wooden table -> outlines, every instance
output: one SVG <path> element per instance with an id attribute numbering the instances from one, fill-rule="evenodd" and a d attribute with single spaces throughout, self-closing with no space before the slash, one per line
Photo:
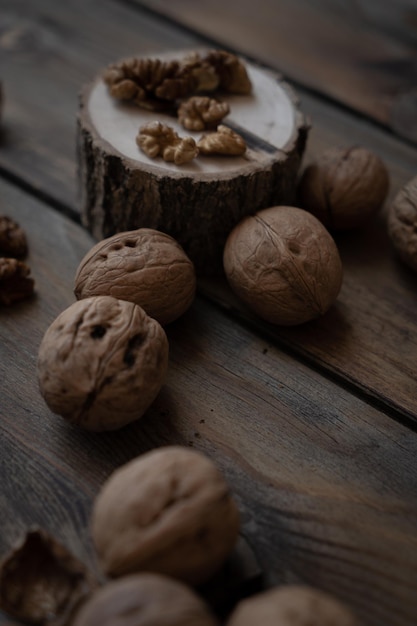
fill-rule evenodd
<path id="1" fill-rule="evenodd" d="M 368 626 L 410 626 L 417 623 L 417 314 L 417 277 L 397 261 L 386 232 L 385 210 L 400 187 L 417 173 L 416 1 L 406 0 L 367 1 L 291 0 L 200 0 L 65 0 L 2 0 L 0 15 L 0 72 L 5 94 L 0 150 L 0 213 L 14 217 L 28 232 L 30 251 L 28 259 L 36 282 L 36 298 L 0 310 L 0 407 L 1 425 L 0 552 L 4 555 L 29 526 L 38 524 L 52 533 L 90 566 L 95 560 L 88 525 L 92 502 L 101 484 L 116 467 L 154 447 L 174 443 L 192 446 L 210 456 L 224 472 L 238 501 L 242 516 L 242 535 L 253 550 L 267 585 L 300 581 L 317 586 L 345 601 Z M 296 328 L 271 327 L 244 310 L 221 279 L 200 281 L 197 299 L 187 314 L 166 329 L 170 345 L 170 369 L 166 385 L 144 419 L 114 434 L 82 433 L 50 413 L 39 394 L 36 375 L 37 349 L 47 326 L 74 299 L 72 288 L 75 268 L 93 242 L 80 224 L 76 190 L 75 129 L 78 90 L 108 63 L 130 54 L 153 55 L 165 50 L 193 48 L 206 45 L 229 48 L 282 72 L 294 86 L 313 124 L 304 163 L 328 146 L 361 144 L 375 151 L 389 167 L 392 188 L 384 212 L 366 229 L 337 237 L 345 272 L 343 288 L 336 305 L 323 318 Z"/>

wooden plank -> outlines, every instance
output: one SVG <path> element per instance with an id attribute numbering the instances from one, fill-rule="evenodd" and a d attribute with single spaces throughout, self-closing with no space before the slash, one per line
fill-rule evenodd
<path id="1" fill-rule="evenodd" d="M 45 527 L 92 567 L 94 556 L 87 525 L 93 497 L 105 478 L 119 465 L 151 448 L 172 443 L 188 444 L 210 455 L 223 470 L 237 498 L 242 516 L 242 533 L 252 547 L 266 575 L 267 584 L 301 581 L 326 589 L 349 604 L 368 626 L 413 626 L 417 609 L 414 581 L 417 573 L 417 441 L 409 430 L 233 322 L 215 308 L 198 299 L 187 314 L 167 329 L 170 345 L 169 377 L 157 400 L 142 420 L 116 433 L 92 434 L 77 430 L 49 412 L 39 394 L 36 376 L 37 349 L 43 332 L 55 316 L 73 301 L 72 284 L 77 263 L 92 242 L 83 230 L 15 188 L 1 182 L 1 196 L 11 215 L 28 230 L 30 249 L 29 262 L 37 282 L 37 298 L 0 311 L 0 477 L 1 555 L 9 549 L 13 540 L 34 522 Z"/>
<path id="2" fill-rule="evenodd" d="M 366 6 L 367 2 L 350 3 L 350 10 L 340 11 L 340 5 L 324 0 L 261 0 L 255 3 L 250 0 L 232 0 L 226 3 L 216 0 L 196 3 L 190 0 L 135 0 L 140 5 L 144 5 L 171 17 L 229 47 L 263 61 L 299 83 L 321 93 L 370 117 L 410 140 L 417 142 L 417 126 L 415 46 L 401 39 L 391 38 L 377 28 L 377 24 L 362 11 L 362 5 Z M 379 13 L 380 3 L 374 3 L 373 16 L 377 5 Z M 415 20 L 415 11 L 410 14 Z"/>
<path id="3" fill-rule="evenodd" d="M 83 81 L 93 77 L 107 62 L 129 54 L 134 50 L 147 54 L 173 46 L 186 47 L 198 41 L 147 17 L 140 11 L 106 2 L 100 4 L 100 12 L 92 0 L 87 3 L 74 0 L 60 8 L 51 0 L 38 0 L 35 7 L 26 0 L 10 1 L 8 7 L 15 20 L 9 30 L 9 40 L 21 42 L 4 55 L 0 72 L 6 77 L 10 97 L 5 113 L 4 128 L 7 141 L 0 150 L 0 165 L 8 175 L 18 177 L 39 192 L 78 210 L 75 203 L 74 120 L 77 110 L 76 95 Z M 321 320 L 300 329 L 266 329 L 271 340 L 276 337 L 294 353 L 300 354 L 313 366 L 318 365 L 339 378 L 359 387 L 370 396 L 388 404 L 407 418 L 415 416 L 415 342 L 416 333 L 414 280 L 412 275 L 396 261 L 385 232 L 383 218 L 358 235 L 347 235 L 339 240 L 345 268 L 345 282 L 339 303 L 333 312 Z M 301 92 L 303 110 L 311 116 L 313 127 L 308 141 L 306 162 L 328 146 L 361 144 L 377 152 L 389 167 L 391 179 L 391 198 L 406 181 L 416 174 L 417 150 L 358 119 Z M 227 291 L 218 282 L 209 285 L 201 283 L 201 289 L 213 299 L 241 315 Z M 24 38 L 12 33 L 33 33 Z M 116 36 L 109 38 L 110 24 Z M 49 61 L 45 65 L 39 62 L 41 56 Z M 33 123 L 35 109 L 37 124 Z M 20 151 L 24 142 L 26 152 Z M 94 30 L 88 25 L 94 22 Z"/>

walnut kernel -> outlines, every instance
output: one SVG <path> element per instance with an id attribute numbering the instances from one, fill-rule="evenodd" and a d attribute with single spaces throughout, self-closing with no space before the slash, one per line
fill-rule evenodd
<path id="1" fill-rule="evenodd" d="M 301 179 L 299 187 L 299 196 L 300 206 L 314 215 L 328 228 L 332 230 L 344 230 L 358 227 L 365 222 L 379 210 L 388 194 L 389 178 L 387 170 L 383 162 L 372 152 L 362 147 L 353 147 L 348 149 L 334 148 L 325 151 L 317 161 L 306 168 Z"/>
<path id="2" fill-rule="evenodd" d="M 262 626 L 321 626 L 357 626 L 357 621 L 349 610 L 337 600 L 330 595 L 317 589 L 301 585 L 288 585 L 257 594 L 238 603 L 227 622 L 227 626 L 253 626 L 253 624 L 262 624 Z"/>
<path id="3" fill-rule="evenodd" d="M 227 92 L 245 95 L 250 93 L 252 88 L 251 82 L 243 62 L 235 55 L 223 50 L 212 50 L 198 59 L 198 54 L 194 58 L 194 69 L 199 62 L 202 67 L 212 66 L 219 79 L 218 88 Z"/>
<path id="4" fill-rule="evenodd" d="M 9 305 L 32 296 L 34 292 L 34 280 L 30 276 L 30 267 L 25 263 L 12 258 L 6 258 L 0 257 L 0 304 Z"/>
<path id="5" fill-rule="evenodd" d="M 237 508 L 224 479 L 214 464 L 202 454 L 187 448 L 172 446 L 151 451 L 132 461 L 116 471 L 103 486 L 94 504 L 92 520 L 92 534 L 99 561 L 106 574 L 116 577 L 140 571 L 151 571 L 172 576 L 193 584 L 198 584 L 208 579 L 222 564 L 233 548 L 237 538 L 239 527 L 239 517 Z"/>
<path id="6" fill-rule="evenodd" d="M 70 421 L 88 430 L 111 430 L 119 428 L 141 417 L 158 394 L 164 380 L 168 358 L 168 343 L 165 333 L 157 321 L 147 316 L 141 307 L 130 302 L 118 300 L 109 296 L 98 296 L 77 301 L 58 316 L 45 333 L 39 349 L 38 364 L 38 376 L 41 393 L 50 409 Z"/>
<path id="7" fill-rule="evenodd" d="M 390 207 L 388 215 L 388 232 L 395 249 L 404 263 L 417 272 L 417 176 L 411 180 L 399 191 Z"/>
<path id="8" fill-rule="evenodd" d="M 204 155 L 217 155 L 240 156 L 244 154 L 246 150 L 246 142 L 241 136 L 229 128 L 223 125 L 219 125 L 216 131 L 202 136 L 198 142 L 197 145 L 199 152 Z"/>
<path id="9" fill-rule="evenodd" d="M 82 607 L 72 626 L 114 626 L 117 622 L 117 626 L 153 626 L 160 624 L 166 626 L 216 626 L 217 622 L 202 599 L 183 583 L 157 574 L 144 573 L 124 577 L 118 580 L 107 583 Z"/>
<path id="10" fill-rule="evenodd" d="M 128 300 L 141 306 L 148 315 L 164 325 L 176 319 L 186 311 L 193 301 L 196 288 L 196 280 L 194 266 L 179 244 L 170 235 L 154 230 L 145 228 L 117 234 L 96 244 L 81 261 L 75 276 L 75 294 L 78 299 L 100 295 L 109 295 L 121 300 Z"/>
<path id="11" fill-rule="evenodd" d="M 27 238 L 25 232 L 19 225 L 19 224 L 9 217 L 0 214 L 0 255 L 8 257 L 22 257 L 26 255 L 28 250 Z"/>
<path id="12" fill-rule="evenodd" d="M 140 127 L 139 132 L 136 138 L 136 142 L 140 149 L 150 158 L 155 158 L 160 155 L 165 161 L 173 162 L 177 165 L 181 165 L 190 161 L 196 157 L 198 153 L 198 149 L 193 138 L 189 137 L 184 138 L 180 138 L 173 128 L 155 120 Z"/>
<path id="13" fill-rule="evenodd" d="M 325 313 L 334 302 L 340 290 L 342 279 L 342 266 L 337 248 L 331 236 L 320 222 L 310 213 L 294 207 L 281 206 L 263 210 L 252 216 L 246 218 L 236 226 L 227 239 L 224 254 L 224 267 L 227 278 L 231 287 L 240 298 L 262 318 L 274 324 L 289 325 L 301 324 Z"/>
<path id="14" fill-rule="evenodd" d="M 205 96 L 193 96 L 180 104 L 178 111 L 178 118 L 183 127 L 191 131 L 200 131 L 210 127 L 215 126 L 228 114 L 230 109 L 228 104 Z"/>

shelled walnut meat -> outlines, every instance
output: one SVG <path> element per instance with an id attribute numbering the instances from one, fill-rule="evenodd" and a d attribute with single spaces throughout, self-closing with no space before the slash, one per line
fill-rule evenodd
<path id="1" fill-rule="evenodd" d="M 114 472 L 102 488 L 94 504 L 92 519 L 92 535 L 101 567 L 107 575 L 117 577 L 140 571 L 151 571 L 174 577 L 194 585 L 204 582 L 219 569 L 233 548 L 239 532 L 239 517 L 238 510 L 221 473 L 211 461 L 202 454 L 184 447 L 170 446 L 149 452 L 134 460 Z"/>
<path id="2" fill-rule="evenodd" d="M 405 263 L 412 269 L 417 271 L 417 176 L 411 180 L 399 191 L 389 209 L 388 218 L 388 232 L 395 249 L 401 259 Z"/>
<path id="3" fill-rule="evenodd" d="M 330 230 L 346 230 L 361 226 L 380 209 L 388 193 L 389 177 L 387 169 L 383 162 L 375 154 L 363 147 L 352 147 L 347 149 L 343 148 L 332 148 L 326 151 L 313 163 L 307 167 L 302 176 L 298 189 L 300 206 L 314 215 Z"/>
<path id="4" fill-rule="evenodd" d="M 202 599 L 183 583 L 158 574 L 145 573 L 127 576 L 106 584 L 81 608 L 72 626 L 139 626 L 155 626 L 159 625 L 168 626 L 216 626 L 217 622 Z"/>
<path id="5" fill-rule="evenodd" d="M 219 101 L 215 99 L 204 96 L 194 96 L 180 103 L 178 110 L 178 118 L 183 127 L 191 131 L 199 131 L 215 126 L 228 114 L 230 109 L 228 103 Z"/>
<path id="6" fill-rule="evenodd" d="M 136 138 L 136 142 L 140 149 L 150 158 L 162 157 L 166 162 L 173 162 L 177 165 L 181 165 L 187 163 L 195 158 L 198 154 L 198 149 L 194 139 L 190 137 L 181 138 L 171 127 L 158 121 L 154 121 L 141 126 Z"/>
<path id="7" fill-rule="evenodd" d="M 78 299 L 100 295 L 108 295 L 140 305 L 148 315 L 164 325 L 176 319 L 188 309 L 194 299 L 196 287 L 196 279 L 194 266 L 179 244 L 171 236 L 155 230 L 145 228 L 117 234 L 96 244 L 84 258 L 77 269 L 75 280 L 75 294 Z"/>
<path id="8" fill-rule="evenodd" d="M 257 623 L 266 626 L 357 626 L 358 622 L 351 612 L 341 603 L 330 595 L 317 589 L 302 585 L 289 585 L 272 589 L 255 595 L 238 603 L 227 622 L 227 626 L 252 626 Z"/>
<path id="9" fill-rule="evenodd" d="M 96 431 L 117 429 L 141 417 L 156 397 L 164 381 L 168 359 L 168 342 L 164 331 L 157 321 L 149 317 L 141 307 L 130 302 L 118 300 L 109 296 L 98 296 L 77 301 L 58 316 L 45 333 L 39 349 L 38 364 L 38 375 L 40 391 L 51 411 L 88 430 Z"/>
<path id="10" fill-rule="evenodd" d="M 224 252 L 224 269 L 231 288 L 246 304 L 262 318 L 271 323 L 283 325 L 294 325 L 306 322 L 325 313 L 337 298 L 342 282 L 342 266 L 337 248 L 331 236 L 320 222 L 311 214 L 298 208 L 287 206 L 279 206 L 263 210 L 245 219 L 236 226 L 227 239 Z"/>

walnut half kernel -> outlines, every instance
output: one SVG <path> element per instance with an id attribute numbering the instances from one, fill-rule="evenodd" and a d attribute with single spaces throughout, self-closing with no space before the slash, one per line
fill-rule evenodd
<path id="1" fill-rule="evenodd" d="M 187 163 L 195 158 L 198 154 L 198 149 L 194 139 L 190 137 L 180 138 L 173 128 L 158 121 L 154 121 L 140 127 L 139 132 L 136 138 L 136 142 L 140 149 L 150 158 L 162 157 L 166 162 L 173 162 L 177 165 L 181 165 Z"/>
<path id="2" fill-rule="evenodd" d="M 164 331 L 157 321 L 149 317 L 141 307 L 130 302 L 118 300 L 109 296 L 98 296 L 77 301 L 59 315 L 46 332 L 40 345 L 38 359 L 38 377 L 41 394 L 52 411 L 85 429 L 96 431 L 117 429 L 141 417 L 156 397 L 164 381 L 168 360 L 168 342 Z"/>

